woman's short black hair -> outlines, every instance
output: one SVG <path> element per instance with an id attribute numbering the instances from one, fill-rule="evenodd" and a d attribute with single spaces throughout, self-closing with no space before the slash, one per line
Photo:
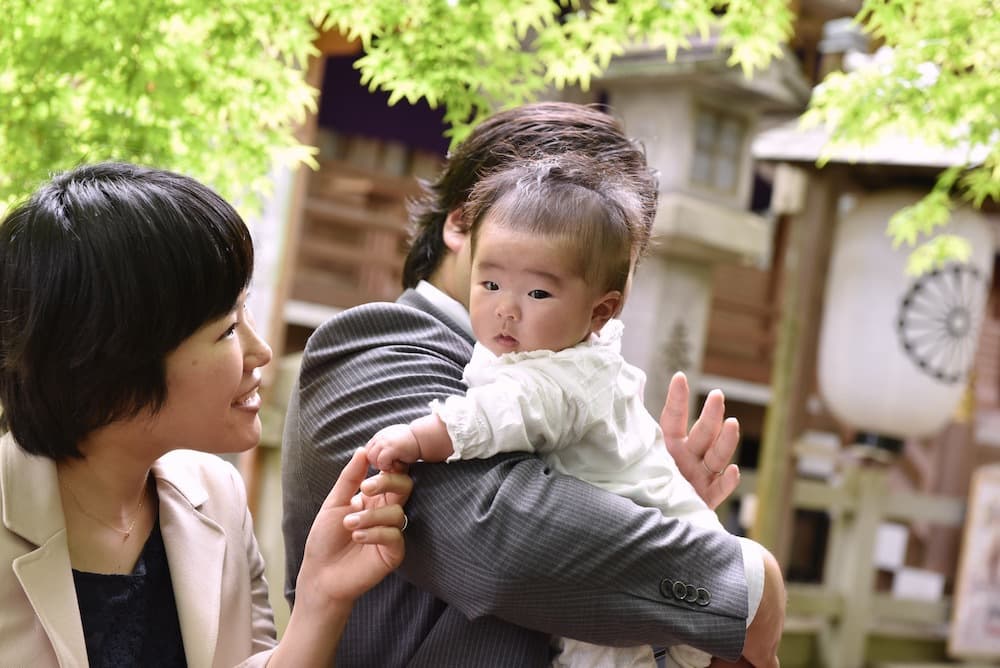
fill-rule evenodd
<path id="1" fill-rule="evenodd" d="M 0 232 L 0 431 L 10 431 L 23 450 L 58 460 L 81 455 L 77 445 L 93 430 L 148 409 L 159 410 L 166 397 L 164 357 L 204 324 L 231 311 L 251 278 L 254 258 L 250 233 L 238 213 L 213 190 L 182 174 L 123 163 L 105 163 L 80 167 L 55 176 L 4 218 Z"/>

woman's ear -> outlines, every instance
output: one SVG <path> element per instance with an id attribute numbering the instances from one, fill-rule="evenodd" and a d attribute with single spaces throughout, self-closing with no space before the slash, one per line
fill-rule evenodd
<path id="1" fill-rule="evenodd" d="M 622 292 L 616 290 L 610 291 L 598 298 L 593 307 L 591 321 L 591 332 L 597 332 L 601 330 L 608 321 L 618 315 L 624 303 Z"/>
<path id="2" fill-rule="evenodd" d="M 469 236 L 469 227 L 463 219 L 462 208 L 460 207 L 449 212 L 444 224 L 442 234 L 444 244 L 453 253 L 458 254 L 468 240 Z"/>

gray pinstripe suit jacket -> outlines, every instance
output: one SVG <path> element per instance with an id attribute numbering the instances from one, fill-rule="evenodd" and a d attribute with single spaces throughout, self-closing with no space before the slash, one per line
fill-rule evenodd
<path id="1" fill-rule="evenodd" d="M 412 466 L 415 489 L 406 508 L 410 520 L 404 566 L 356 603 L 336 658 L 339 666 L 548 666 L 548 637 L 552 633 L 605 645 L 686 643 L 732 660 L 740 654 L 745 633 L 747 594 L 740 547 L 734 537 L 693 527 L 578 480 L 550 472 L 536 456 L 516 452 L 486 460 Z M 471 356 L 472 342 L 466 333 L 412 289 L 393 304 L 368 304 L 345 311 L 324 324 L 309 340 L 287 417 L 283 448 L 283 529 L 286 548 L 286 594 L 291 602 L 305 539 L 317 510 L 352 452 L 383 426 L 410 421 L 427 413 L 429 400 L 463 392 L 462 369 Z M 709 589 L 712 603 L 704 607 L 673 598 L 661 583 L 665 578 Z"/>

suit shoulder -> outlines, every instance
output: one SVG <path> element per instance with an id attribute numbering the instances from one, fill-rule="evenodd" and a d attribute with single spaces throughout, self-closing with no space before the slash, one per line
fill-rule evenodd
<path id="1" fill-rule="evenodd" d="M 371 302 L 346 309 L 329 318 L 315 330 L 309 340 L 337 335 L 342 336 L 346 333 L 353 334 L 361 332 L 402 330 L 410 328 L 421 323 L 438 322 L 432 315 L 417 308 L 403 304 L 388 302 Z"/>
<path id="2" fill-rule="evenodd" d="M 472 340 L 455 325 L 439 316 L 436 312 L 401 303 L 374 302 L 350 308 L 330 318 L 311 335 L 306 346 L 304 362 L 307 366 L 315 356 L 354 354 L 362 351 L 389 346 L 412 346 L 440 351 L 454 350 L 467 360 L 471 352 Z"/>

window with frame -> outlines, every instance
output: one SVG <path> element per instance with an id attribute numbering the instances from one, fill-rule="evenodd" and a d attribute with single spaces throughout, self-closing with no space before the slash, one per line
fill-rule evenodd
<path id="1" fill-rule="evenodd" d="M 740 116 L 705 107 L 698 107 L 696 113 L 695 143 L 691 174 L 691 183 L 722 192 L 734 192 L 738 185 L 743 146 L 747 130 L 746 121 Z"/>

